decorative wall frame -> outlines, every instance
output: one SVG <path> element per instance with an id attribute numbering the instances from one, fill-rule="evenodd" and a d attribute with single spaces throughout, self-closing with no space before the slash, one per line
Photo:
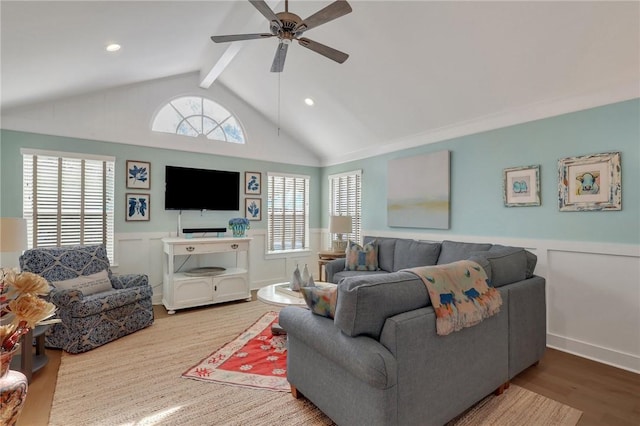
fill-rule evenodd
<path id="1" fill-rule="evenodd" d="M 412 157 L 393 159 L 388 162 L 387 177 L 387 219 L 388 226 L 443 229 L 449 229 L 450 205 L 450 151 L 444 150 L 428 154 Z"/>
<path id="2" fill-rule="evenodd" d="M 126 163 L 126 187 L 133 189 L 150 189 L 150 162 L 146 162 L 134 160 L 127 160 Z"/>
<path id="3" fill-rule="evenodd" d="M 558 165 L 559 211 L 565 211 L 621 210 L 621 159 L 620 152 L 605 153 L 559 159 Z"/>
<path id="4" fill-rule="evenodd" d="M 261 195 L 261 172 L 245 172 L 245 194 L 252 195 Z"/>
<path id="5" fill-rule="evenodd" d="M 262 215 L 261 202 L 261 198 L 245 198 L 245 217 L 251 221 L 260 221 Z"/>
<path id="6" fill-rule="evenodd" d="M 503 190 L 504 206 L 509 207 L 541 206 L 540 189 L 540 165 L 532 165 L 526 166 L 507 168 L 503 170 Z"/>
<path id="7" fill-rule="evenodd" d="M 126 193 L 126 221 L 150 221 L 150 195 L 141 193 Z"/>

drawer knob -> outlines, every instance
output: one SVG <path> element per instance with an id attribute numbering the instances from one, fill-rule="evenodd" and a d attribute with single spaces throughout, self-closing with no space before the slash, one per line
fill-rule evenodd
<path id="1" fill-rule="evenodd" d="M 237 249 L 239 247 L 238 244 L 235 243 L 231 245 L 232 250 L 233 249 Z"/>
<path id="2" fill-rule="evenodd" d="M 189 252 L 191 252 L 195 250 L 195 247 L 191 246 L 187 246 L 189 247 L 186 247 L 186 250 Z"/>

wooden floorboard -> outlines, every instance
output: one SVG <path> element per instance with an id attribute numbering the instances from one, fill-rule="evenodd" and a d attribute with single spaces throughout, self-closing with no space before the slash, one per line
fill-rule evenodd
<path id="1" fill-rule="evenodd" d="M 640 375 L 627 371 L 602 364 L 553 349 L 548 349 L 539 364 L 529 368 L 514 378 L 512 383 L 580 410 L 584 413 L 579 421 L 578 426 L 640 426 Z M 47 426 L 49 414 L 55 388 L 61 355 L 61 350 L 46 349 L 50 362 L 41 370 L 34 375 L 28 391 L 27 400 L 22 414 L 17 426 Z M 163 306 L 154 306 L 155 318 L 162 318 L 168 316 Z"/>

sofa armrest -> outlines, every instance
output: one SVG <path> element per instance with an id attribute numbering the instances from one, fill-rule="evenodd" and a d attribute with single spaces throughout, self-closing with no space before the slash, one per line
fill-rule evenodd
<path id="1" fill-rule="evenodd" d="M 117 275 L 115 274 L 111 276 L 111 283 L 113 288 L 116 289 L 132 288 L 136 287 L 147 286 L 149 285 L 148 280 L 148 276 L 144 274 L 125 274 Z"/>
<path id="2" fill-rule="evenodd" d="M 59 308 L 69 308 L 75 302 L 81 302 L 85 299 L 83 293 L 79 290 L 73 289 L 69 290 L 57 289 L 50 286 L 50 291 L 46 298 L 49 301 L 55 305 Z"/>
<path id="3" fill-rule="evenodd" d="M 344 257 L 339 259 L 335 259 L 330 261 L 325 264 L 325 276 L 326 282 L 333 283 L 333 277 L 335 273 L 345 270 L 345 261 Z"/>
<path id="4" fill-rule="evenodd" d="M 388 350 L 376 340 L 363 336 L 354 338 L 346 336 L 336 327 L 331 319 L 313 314 L 307 309 L 296 307 L 286 307 L 281 310 L 279 317 L 279 323 L 287 332 L 288 338 L 297 339 L 320 355 L 341 367 L 352 374 L 360 380 L 378 389 L 386 389 L 396 385 L 397 379 L 397 369 L 396 360 Z M 288 357 L 296 357 L 295 353 L 289 353 Z"/>

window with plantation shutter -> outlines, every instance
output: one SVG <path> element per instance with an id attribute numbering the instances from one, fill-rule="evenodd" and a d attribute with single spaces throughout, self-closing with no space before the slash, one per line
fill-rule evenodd
<path id="1" fill-rule="evenodd" d="M 23 217 L 27 220 L 28 248 L 53 246 L 105 244 L 109 259 L 113 260 L 114 210 L 114 178 L 115 158 L 111 157 L 82 154 L 49 152 L 23 149 Z"/>
<path id="2" fill-rule="evenodd" d="M 352 216 L 352 232 L 344 237 L 362 244 L 361 235 L 361 180 L 362 170 L 357 170 L 329 176 L 329 216 Z M 337 239 L 337 234 L 330 234 L 330 243 Z M 333 246 L 329 243 L 329 247 Z"/>
<path id="3" fill-rule="evenodd" d="M 285 251 L 302 250 L 309 250 L 309 176 L 268 173 L 267 191 L 268 197 L 267 203 L 268 207 L 267 213 L 268 225 L 268 247 L 267 252 L 272 254 Z"/>

